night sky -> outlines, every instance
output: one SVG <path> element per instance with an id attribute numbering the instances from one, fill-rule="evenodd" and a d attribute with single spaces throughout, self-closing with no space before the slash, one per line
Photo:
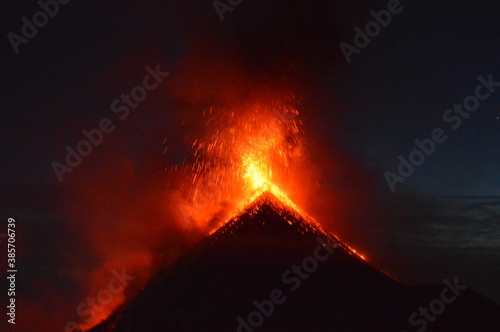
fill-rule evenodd
<path id="1" fill-rule="evenodd" d="M 371 223 L 368 215 L 338 228 L 338 232 L 371 256 L 376 263 L 408 283 L 439 283 L 445 278 L 459 277 L 483 294 L 499 302 L 500 250 L 500 84 L 456 130 L 442 118 L 446 111 L 476 92 L 480 76 L 500 83 L 500 5 L 494 1 L 444 1 L 402 0 L 391 21 L 348 61 L 339 45 L 344 42 L 354 46 L 355 27 L 361 28 L 374 19 L 369 11 L 386 9 L 390 1 L 245 1 L 225 13 L 222 22 L 211 1 L 72 1 L 59 6 L 59 10 L 35 36 L 18 45 L 17 54 L 8 38 L 10 31 L 22 36 L 23 15 L 31 19 L 40 8 L 37 3 L 3 2 L 1 26 L 4 35 L 1 54 L 2 106 L 0 126 L 2 213 L 4 220 L 13 215 L 26 225 L 23 258 L 30 277 L 60 285 L 60 271 L 69 258 L 61 253 L 61 244 L 75 243 L 74 252 L 84 252 L 85 241 L 91 241 L 90 231 L 71 218 L 74 206 L 86 207 L 79 197 L 69 195 L 83 187 L 103 193 L 103 201 L 117 193 L 116 206 L 120 206 L 121 181 L 133 173 L 129 186 L 154 188 L 165 176 L 164 167 L 181 162 L 187 152 L 185 137 L 192 137 L 201 124 L 201 111 L 235 96 L 251 96 L 246 91 L 257 88 L 292 89 L 303 100 L 299 109 L 312 143 L 323 146 L 331 158 L 349 159 L 356 166 L 344 175 L 321 178 L 323 187 L 349 191 L 351 185 L 364 186 L 373 208 L 381 211 Z M 81 131 L 95 129 L 103 118 L 110 118 L 114 127 L 72 173 L 66 173 L 60 183 L 51 165 L 55 160 L 63 164 L 67 145 L 75 147 L 84 137 Z M 414 140 L 429 139 L 436 128 L 442 128 L 447 137 L 403 183 L 397 183 L 392 193 L 383 173 L 398 173 L 399 155 L 407 158 L 415 147 Z M 154 68 L 158 65 L 169 74 L 123 121 L 110 107 L 114 100 L 142 82 L 147 66 Z M 96 266 L 97 254 L 80 257 L 82 269 Z M 65 305 L 74 308 L 85 291 L 81 289 L 64 301 Z M 66 286 L 77 282 L 65 276 Z M 364 205 L 351 215 L 363 214 Z M 54 231 L 54 225 L 62 225 L 62 230 Z"/>
<path id="2" fill-rule="evenodd" d="M 381 10 L 386 3 L 358 1 L 354 9 L 347 5 L 330 8 L 330 13 L 322 13 L 321 22 L 312 27 L 302 26 L 293 28 L 319 39 L 309 55 L 297 45 L 285 45 L 300 58 L 316 55 L 322 47 L 325 53 L 320 61 L 323 84 L 330 89 L 330 104 L 314 111 L 317 123 L 327 124 L 331 114 L 340 113 L 330 108 L 341 108 L 342 132 L 331 131 L 323 127 L 315 129 L 328 139 L 337 139 L 329 134 L 340 136 L 348 150 L 358 157 L 368 169 L 379 172 L 396 170 L 398 154 L 407 156 L 413 147 L 413 140 L 428 138 L 433 128 L 444 127 L 450 138 L 399 188 L 440 195 L 498 195 L 498 144 L 499 112 L 495 107 L 498 96 L 494 93 L 454 132 L 443 120 L 443 113 L 455 103 L 460 103 L 473 92 L 479 75 L 497 77 L 498 67 L 497 5 L 483 1 L 480 5 L 470 2 L 429 4 L 422 1 L 401 2 L 402 11 L 358 54 L 351 54 L 352 62 L 348 65 L 339 46 L 342 41 L 353 45 L 354 26 L 362 27 L 371 20 L 370 10 Z M 61 7 L 60 12 L 27 43 L 19 45 L 19 54 L 15 53 L 6 37 L 2 54 L 4 107 L 2 123 L 2 149 L 8 157 L 3 164 L 1 183 L 5 185 L 58 183 L 51 168 L 46 166 L 64 156 L 64 146 L 80 138 L 69 128 L 90 126 L 108 114 L 111 101 L 133 84 L 145 66 L 160 61 L 166 68 L 181 60 L 184 51 L 182 39 L 194 33 L 190 16 L 214 14 L 217 22 L 208 22 L 215 33 L 232 34 L 231 27 L 256 29 L 257 22 L 278 27 L 280 21 L 270 23 L 271 17 L 259 18 L 254 16 L 261 14 L 282 16 L 288 11 L 300 18 L 300 7 L 314 11 L 314 6 L 299 4 L 276 13 L 278 5 L 270 6 L 243 4 L 237 9 L 248 7 L 246 15 L 242 10 L 224 13 L 225 20 L 220 22 L 213 6 L 203 2 L 178 6 L 167 1 L 144 6 L 133 2 L 121 4 L 72 3 Z M 35 13 L 38 5 L 7 4 L 4 10 L 5 16 L 2 25 L 6 32 L 20 33 L 22 27 L 20 17 Z M 136 114 L 136 121 L 148 121 L 147 117 Z M 174 122 L 164 111 L 165 122 Z M 324 25 L 324 31 L 310 30 Z M 303 16 L 312 14 L 304 9 Z M 330 41 L 325 35 L 332 32 Z"/>

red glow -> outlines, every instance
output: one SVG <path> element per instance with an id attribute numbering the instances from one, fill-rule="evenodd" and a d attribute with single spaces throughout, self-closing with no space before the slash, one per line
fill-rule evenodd
<path id="1" fill-rule="evenodd" d="M 234 110 L 219 111 L 211 108 L 204 113 L 206 120 L 207 134 L 194 140 L 192 144 L 193 161 L 185 165 L 179 172 L 184 180 L 181 187 L 186 200 L 182 203 L 184 218 L 189 219 L 185 227 L 195 227 L 207 233 L 212 234 L 234 216 L 242 212 L 246 206 L 252 202 L 264 192 L 270 192 L 291 210 L 299 214 L 311 224 L 319 225 L 314 218 L 307 215 L 294 201 L 306 202 L 308 198 L 305 193 L 310 192 L 317 183 L 306 181 L 311 178 L 302 130 L 303 126 L 298 109 L 286 103 L 274 102 L 250 105 Z M 365 257 L 352 248 L 348 247 L 349 251 L 365 261 Z"/>
<path id="2" fill-rule="evenodd" d="M 274 103 L 266 107 L 258 104 L 245 106 L 237 110 L 218 111 L 211 107 L 204 115 L 207 120 L 206 125 L 209 131 L 205 136 L 194 139 L 192 144 L 193 160 L 180 170 L 183 181 L 181 189 L 185 196 L 186 216 L 198 228 L 212 230 L 236 213 L 250 200 L 265 191 L 269 191 L 292 205 L 284 188 L 290 189 L 292 172 L 303 160 L 303 146 L 299 134 L 300 122 L 297 109 L 278 103 Z M 214 215 L 219 215 L 218 219 L 214 221 Z"/>

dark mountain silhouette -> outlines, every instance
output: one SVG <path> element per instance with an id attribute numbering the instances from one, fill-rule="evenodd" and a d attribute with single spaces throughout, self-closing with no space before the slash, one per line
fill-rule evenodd
<path id="1" fill-rule="evenodd" d="M 468 288 L 464 290 L 456 289 L 446 291 L 445 298 L 451 303 L 438 303 L 446 284 L 408 288 L 367 263 L 337 238 L 327 232 L 318 224 L 283 204 L 271 194 L 265 192 L 240 214 L 203 241 L 173 266 L 157 275 L 137 297 L 117 310 L 109 319 L 90 331 L 94 332 L 113 331 L 117 332 L 176 331 L 238 331 L 242 332 L 261 331 L 385 331 L 434 331 L 457 332 L 500 331 L 500 307 Z M 413 318 L 413 327 L 408 318 L 421 307 L 427 308 L 431 302 L 437 315 L 428 310 L 429 320 L 421 313 Z"/>

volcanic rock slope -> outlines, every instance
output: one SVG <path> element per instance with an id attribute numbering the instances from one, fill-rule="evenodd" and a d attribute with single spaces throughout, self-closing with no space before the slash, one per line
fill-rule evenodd
<path id="1" fill-rule="evenodd" d="M 327 232 L 316 222 L 284 204 L 271 194 L 266 193 L 258 198 L 239 215 L 231 220 L 202 242 L 173 266 L 157 275 L 134 300 L 126 304 L 92 332 L 113 331 L 118 332 L 179 331 L 238 331 L 242 332 L 259 331 L 371 331 L 418 331 L 407 322 L 410 315 L 440 296 L 443 285 L 408 288 L 371 266 L 337 238 Z M 468 288 L 426 327 L 426 331 L 458 332 L 500 331 L 500 311 L 497 305 Z"/>

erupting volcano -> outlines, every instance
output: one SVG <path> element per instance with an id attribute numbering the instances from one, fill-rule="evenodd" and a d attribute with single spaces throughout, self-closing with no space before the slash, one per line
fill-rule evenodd
<path id="1" fill-rule="evenodd" d="M 174 265 L 154 278 L 135 300 L 122 306 L 106 321 L 91 332 L 117 331 L 236 331 L 240 332 L 271 331 L 399 331 L 407 325 L 408 316 L 421 302 L 435 293 L 436 287 L 407 288 L 380 271 L 372 267 L 340 240 L 269 192 L 264 192 L 241 212 L 200 243 Z M 428 331 L 469 331 L 468 326 L 475 326 L 474 331 L 490 331 L 492 324 L 498 324 L 494 306 L 475 292 L 467 290 L 456 304 Z"/>
<path id="2" fill-rule="evenodd" d="M 193 162 L 182 165 L 179 171 L 183 176 L 186 204 L 191 204 L 184 216 L 191 226 L 208 231 L 207 236 L 174 264 L 160 272 L 135 298 L 124 303 L 105 321 L 91 330 L 92 332 L 115 331 L 234 331 L 243 332 L 266 331 L 400 331 L 408 325 L 408 316 L 428 299 L 435 297 L 436 287 L 407 288 L 379 269 L 372 266 L 358 253 L 295 205 L 282 188 L 298 190 L 308 184 L 293 171 L 303 170 L 303 163 L 297 167 L 297 161 L 305 158 L 297 124 L 297 110 L 278 114 L 289 116 L 266 122 L 258 107 L 238 118 L 233 111 L 223 127 L 212 123 L 212 131 L 207 140 L 198 139 L 193 142 Z M 474 326 L 474 331 L 486 331 L 497 323 L 495 308 L 486 300 L 468 288 L 459 299 L 430 327 L 428 331 L 469 331 L 468 326 Z M 201 208 L 195 205 L 200 195 L 211 195 Z M 210 180 L 212 186 L 209 191 L 202 191 Z M 225 210 L 224 215 L 233 215 L 223 220 L 220 210 Z"/>
<path id="3" fill-rule="evenodd" d="M 192 151 L 190 160 L 184 160 L 180 170 L 174 174 L 182 180 L 179 186 L 183 196 L 181 204 L 183 217 L 198 228 L 213 230 L 229 219 L 229 215 L 236 215 L 243 207 L 265 191 L 269 191 L 295 209 L 298 209 L 284 193 L 298 190 L 299 185 L 296 181 L 297 172 L 304 172 L 305 162 L 304 145 L 299 128 L 302 123 L 298 118 L 298 111 L 294 108 L 282 103 L 273 102 L 268 108 L 257 103 L 236 109 L 218 110 L 211 108 L 205 112 L 207 134 L 197 138 L 191 143 Z M 177 170 L 179 165 L 175 165 L 171 170 Z"/>

